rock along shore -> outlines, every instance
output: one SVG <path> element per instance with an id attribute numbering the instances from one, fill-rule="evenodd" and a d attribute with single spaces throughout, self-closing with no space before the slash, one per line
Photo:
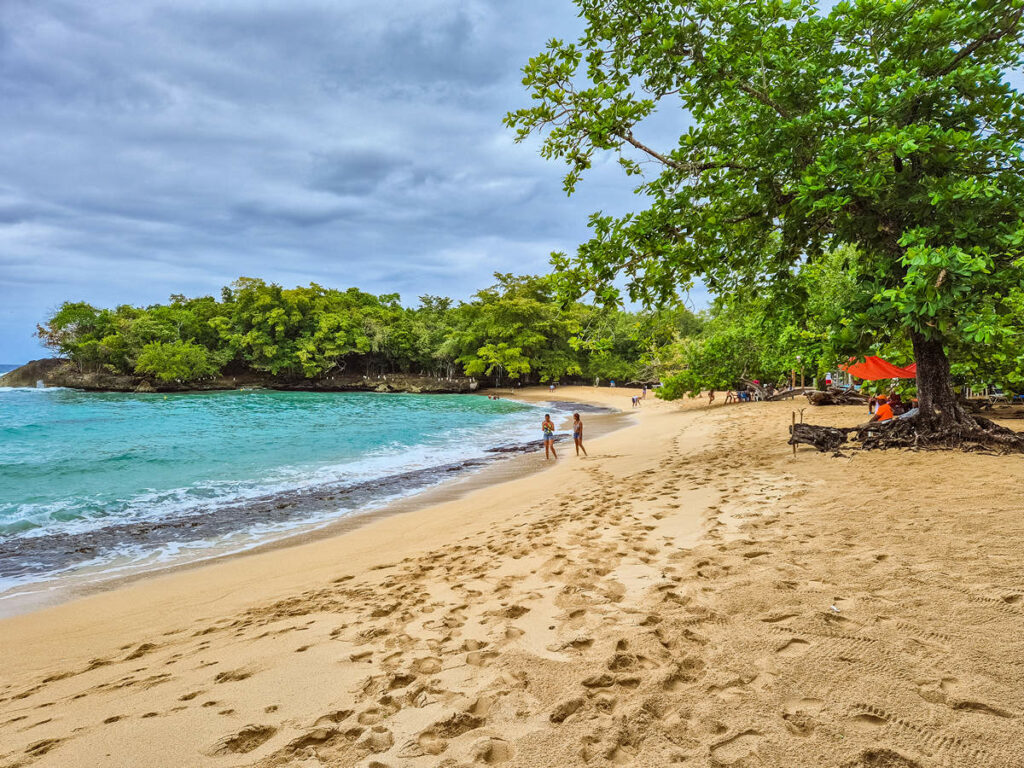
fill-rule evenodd
<path id="1" fill-rule="evenodd" d="M 335 374 L 313 379 L 291 376 L 278 376 L 249 372 L 221 376 L 197 382 L 162 382 L 149 377 L 120 375 L 102 372 L 82 372 L 70 361 L 57 358 L 34 360 L 0 377 L 0 386 L 15 387 L 35 387 L 41 381 L 45 387 L 65 387 L 90 391 L 113 392 L 174 392 L 231 390 L 247 388 L 263 388 L 279 390 L 336 392 L 355 391 L 395 392 L 433 394 L 474 392 L 478 386 L 478 381 L 465 377 L 446 379 L 414 374 L 389 374 L 378 376 L 367 376 L 356 374 Z"/>

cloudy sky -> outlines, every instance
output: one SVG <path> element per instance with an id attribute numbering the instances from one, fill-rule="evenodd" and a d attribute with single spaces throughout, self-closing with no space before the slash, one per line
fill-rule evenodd
<path id="1" fill-rule="evenodd" d="M 64 299 L 84 300 L 105 306 L 162 302 L 172 293 L 208 294 L 243 274 L 291 285 L 310 283 L 401 293 L 408 304 L 423 292 L 465 297 L 489 283 L 493 271 L 545 272 L 550 251 L 570 249 L 586 235 L 585 217 L 595 209 L 618 213 L 630 205 L 630 185 L 610 160 L 596 170 L 572 199 L 561 191 L 562 166 L 538 158 L 535 146 L 515 145 L 500 120 L 507 110 L 528 103 L 518 69 L 553 36 L 574 37 L 579 27 L 570 0 L 267 0 L 0 0 L 0 363 L 18 363 L 44 354 L 32 336 L 33 326 Z"/>

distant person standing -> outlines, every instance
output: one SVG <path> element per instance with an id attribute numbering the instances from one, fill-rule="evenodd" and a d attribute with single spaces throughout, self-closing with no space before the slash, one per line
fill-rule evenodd
<path id="1" fill-rule="evenodd" d="M 549 414 L 546 414 L 542 424 L 543 440 L 545 448 L 545 459 L 547 460 L 551 457 L 557 458 L 554 443 L 554 438 L 555 426 Z"/>
<path id="2" fill-rule="evenodd" d="M 715 399 L 716 395 L 714 390 L 709 390 L 709 399 L 708 406 L 710 407 L 713 403 Z"/>
<path id="3" fill-rule="evenodd" d="M 641 395 L 643 399 L 646 399 L 647 393 L 647 388 L 646 384 L 642 386 L 642 395 Z"/>
<path id="4" fill-rule="evenodd" d="M 576 451 L 577 457 L 582 449 L 584 457 L 588 456 L 583 443 L 583 424 L 579 413 L 573 413 L 573 435 Z"/>

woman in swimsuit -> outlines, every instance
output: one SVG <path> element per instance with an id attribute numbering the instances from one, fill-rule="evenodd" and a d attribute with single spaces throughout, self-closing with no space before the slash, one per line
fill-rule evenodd
<path id="1" fill-rule="evenodd" d="M 555 426 L 549 414 L 546 414 L 542 424 L 543 438 L 545 449 L 545 460 L 552 456 L 557 460 L 557 455 L 555 451 L 554 440 L 554 436 Z"/>
<path id="2" fill-rule="evenodd" d="M 583 424 L 579 413 L 574 413 L 573 430 L 573 436 L 575 444 L 577 457 L 579 455 L 581 449 L 585 457 L 588 455 L 583 444 Z"/>

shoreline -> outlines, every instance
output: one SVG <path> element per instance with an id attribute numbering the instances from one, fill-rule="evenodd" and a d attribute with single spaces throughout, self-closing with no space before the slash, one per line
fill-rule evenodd
<path id="1" fill-rule="evenodd" d="M 404 514 L 385 517 L 341 535 L 163 575 L 0 622 L 0 766 L 26 768 L 207 768 L 466 768 L 484 765 L 660 768 L 668 765 L 868 768 L 1019 765 L 1024 710 L 1024 594 L 1019 549 L 1024 530 L 1019 511 L 1020 457 L 938 452 L 860 452 L 842 460 L 785 443 L 794 408 L 785 402 L 731 406 L 653 400 L 634 412 L 631 426 L 588 441 L 589 460 L 566 457 L 542 471 Z M 864 418 L 860 407 L 815 408 L 813 422 L 842 427 Z M 620 408 L 631 392 L 587 391 Z M 563 388 L 555 396 L 580 400 L 586 393 Z"/>
<path id="2" fill-rule="evenodd" d="M 70 599 L 42 605 L 29 611 L 0 616 L 0 627 L 8 628 L 13 624 L 32 624 L 34 617 L 67 611 L 81 615 L 77 609 L 93 601 L 117 603 L 122 594 L 152 587 L 163 596 L 165 585 L 179 578 L 190 581 L 205 570 L 237 569 L 232 576 L 246 578 L 261 558 L 283 558 L 298 550 L 330 548 L 333 543 L 343 547 L 348 538 L 363 538 L 371 528 L 388 528 L 388 534 L 397 533 L 406 521 L 412 526 L 431 528 L 427 518 L 433 510 L 476 506 L 477 498 L 484 500 L 490 491 L 504 487 L 525 491 L 523 483 L 531 478 L 543 478 L 556 470 L 567 470 L 564 459 L 548 464 L 542 459 L 534 465 L 536 453 L 525 453 L 496 463 L 479 471 L 396 501 L 382 508 L 341 519 L 323 529 L 276 541 L 271 541 L 254 548 L 209 559 L 180 564 L 167 569 L 115 579 L 113 589 L 90 590 L 71 595 Z M 629 398 L 631 390 L 600 388 L 595 398 L 586 398 L 586 392 L 592 387 L 572 387 L 572 396 L 551 395 L 547 387 L 521 390 L 517 399 L 534 403 L 555 399 L 565 403 L 579 403 L 613 409 L 606 417 L 622 420 L 622 424 L 595 436 L 588 431 L 594 416 L 588 419 L 587 449 L 592 441 L 603 441 L 611 435 L 635 430 L 638 425 L 629 412 L 619 409 L 620 401 Z M 372 552 L 361 553 L 374 562 L 394 554 L 374 546 Z M 4 633 L 0 631 L 0 658 L 5 653 Z M 367 542 L 360 540 L 357 545 L 361 547 Z M 599 395 L 611 392 L 613 397 Z M 497 477 L 488 477 L 492 471 Z"/>
<path id="3" fill-rule="evenodd" d="M 496 443 L 480 458 L 404 472 L 339 488 L 321 486 L 264 497 L 214 510 L 218 516 L 231 516 L 234 511 L 246 517 L 261 509 L 276 511 L 298 507 L 293 529 L 276 532 L 269 530 L 245 542 L 252 529 L 236 528 L 225 540 L 203 543 L 202 537 L 186 541 L 170 538 L 165 541 L 184 549 L 196 541 L 196 550 L 167 560 L 148 563 L 134 560 L 118 566 L 116 557 L 94 566 L 83 556 L 80 566 L 69 564 L 67 573 L 40 571 L 41 579 L 14 585 L 0 595 L 0 621 L 149 579 L 264 552 L 288 548 L 340 535 L 372 523 L 377 519 L 402 514 L 460 498 L 471 491 L 509 482 L 546 469 L 532 459 L 541 448 L 538 441 L 521 444 Z M 584 402 L 558 401 L 555 406 L 562 415 L 571 405 L 591 409 L 587 419 L 588 430 L 594 438 L 623 427 L 627 420 L 625 412 Z M 312 506 L 333 507 L 338 497 L 365 495 L 365 500 L 352 508 L 312 519 Z M 190 524 L 188 519 L 143 524 L 147 530 L 164 527 L 173 532 Z M 88 547 L 82 535 L 70 535 L 62 548 L 70 552 Z M 381 486 L 396 486 L 395 492 L 380 494 Z M 18 554 L 18 540 L 12 540 L 12 557 Z M 138 524 L 128 523 L 114 528 L 134 529 Z M 266 517 L 255 520 L 254 525 L 268 525 Z M 99 530 L 104 538 L 113 534 L 110 528 Z M 545 398 L 529 398 L 524 402 L 543 402 Z M 567 435 L 560 435 L 560 447 L 565 444 Z M 208 515 L 204 509 L 192 517 Z M 401 486 L 406 482 L 413 483 L 403 490 Z"/>
<path id="4" fill-rule="evenodd" d="M 421 394 L 469 394 L 481 391 L 478 382 L 468 377 L 441 378 L 423 374 L 388 373 L 375 376 L 337 373 L 310 379 L 300 377 L 274 376 L 254 371 L 242 371 L 184 384 L 163 382 L 148 376 L 77 371 L 69 360 L 58 358 L 44 358 L 34 360 L 8 371 L 0 371 L 0 387 L 35 388 L 41 381 L 45 387 L 64 388 L 101 393 L 143 394 L 164 393 L 182 394 L 263 389 L 309 392 L 367 392 Z"/>

